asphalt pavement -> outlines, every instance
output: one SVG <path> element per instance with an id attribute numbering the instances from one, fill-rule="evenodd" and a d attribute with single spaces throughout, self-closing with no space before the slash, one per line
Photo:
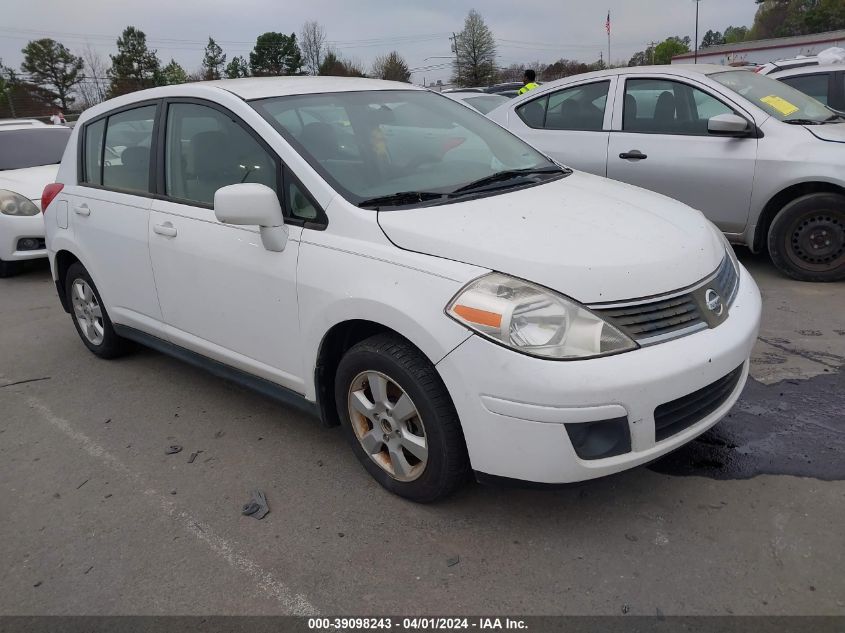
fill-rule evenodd
<path id="1" fill-rule="evenodd" d="M 845 380 L 845 284 L 815 285 L 790 281 L 778 275 L 764 258 L 739 251 L 764 293 L 764 318 L 747 389 L 732 415 L 696 442 L 657 463 L 615 477 L 557 491 L 512 490 L 470 484 L 445 502 L 422 507 L 385 493 L 358 464 L 338 428 L 326 429 L 302 414 L 149 349 L 109 363 L 87 352 L 60 306 L 46 264 L 0 284 L 0 614 L 644 614 L 802 614 L 845 615 L 845 538 L 845 445 Z M 271 512 L 261 521 L 240 514 L 255 488 L 265 492 Z M 181 452 L 166 454 L 170 445 L 182 446 Z"/>

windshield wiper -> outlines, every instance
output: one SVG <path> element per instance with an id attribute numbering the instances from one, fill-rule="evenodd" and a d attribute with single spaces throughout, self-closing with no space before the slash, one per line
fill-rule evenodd
<path id="1" fill-rule="evenodd" d="M 434 200 L 446 199 L 450 195 L 440 192 L 426 191 L 405 191 L 372 198 L 364 200 L 356 205 L 361 208 L 373 208 L 377 209 L 383 206 L 394 206 L 411 205 Z"/>
<path id="2" fill-rule="evenodd" d="M 822 121 L 807 119 L 796 118 L 798 119 L 790 119 L 784 120 L 784 123 L 795 125 L 818 125 L 822 123 Z"/>
<path id="3" fill-rule="evenodd" d="M 845 121 L 845 116 L 835 113 L 823 121 L 823 123 L 835 123 L 839 121 Z"/>
<path id="4" fill-rule="evenodd" d="M 452 192 L 452 194 L 460 194 L 469 193 L 496 183 L 523 178 L 527 176 L 549 174 L 561 174 L 568 173 L 563 169 L 554 165 L 554 167 L 520 169 L 504 170 L 482 178 L 460 187 Z"/>

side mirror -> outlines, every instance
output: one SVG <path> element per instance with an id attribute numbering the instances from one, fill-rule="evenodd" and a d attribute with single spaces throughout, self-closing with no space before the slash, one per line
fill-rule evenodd
<path id="1" fill-rule="evenodd" d="M 288 230 L 284 223 L 283 213 L 276 192 L 263 184 L 253 183 L 240 183 L 222 187 L 216 191 L 214 197 L 214 209 L 216 218 L 223 223 L 238 225 L 259 225 L 263 245 L 266 250 L 280 252 L 284 250 L 288 237 Z"/>
<path id="2" fill-rule="evenodd" d="M 734 135 L 738 136 L 748 133 L 750 128 L 749 123 L 746 119 L 737 115 L 727 113 L 712 117 L 708 121 L 708 130 L 711 134 L 720 135 Z"/>

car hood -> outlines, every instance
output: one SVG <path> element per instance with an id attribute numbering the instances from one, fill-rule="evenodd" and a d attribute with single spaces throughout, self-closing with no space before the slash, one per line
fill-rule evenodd
<path id="1" fill-rule="evenodd" d="M 32 200 L 40 200 L 45 185 L 55 182 L 58 171 L 59 164 L 31 167 L 21 169 L 0 171 L 0 189 L 9 190 Z"/>
<path id="2" fill-rule="evenodd" d="M 378 222 L 389 239 L 401 248 L 492 269 L 544 285 L 584 303 L 616 301 L 661 294 L 689 286 L 716 270 L 726 250 L 713 225 L 700 213 L 672 199 L 642 189 L 575 171 L 571 176 L 534 187 L 464 202 L 424 208 L 378 212 Z"/>
<path id="3" fill-rule="evenodd" d="M 845 123 L 836 123 L 838 124 L 833 124 L 806 126 L 805 127 L 810 133 L 821 140 L 832 142 L 845 143 Z"/>

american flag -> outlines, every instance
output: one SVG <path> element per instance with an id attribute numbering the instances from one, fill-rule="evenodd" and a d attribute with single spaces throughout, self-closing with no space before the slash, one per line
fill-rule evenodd
<path id="1" fill-rule="evenodd" d="M 610 11 L 608 11 L 608 13 L 606 23 L 606 30 L 609 36 L 611 33 L 611 18 Z"/>

